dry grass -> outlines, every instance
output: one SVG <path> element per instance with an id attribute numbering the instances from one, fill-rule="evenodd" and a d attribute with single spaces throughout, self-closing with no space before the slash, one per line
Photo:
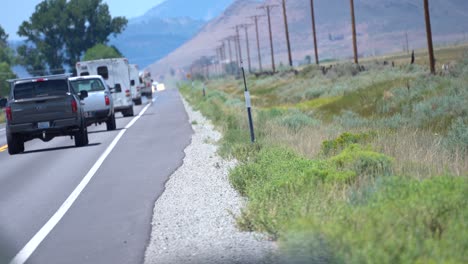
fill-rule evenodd
<path id="1" fill-rule="evenodd" d="M 442 64 L 448 64 L 453 63 L 463 57 L 465 53 L 468 48 L 468 44 L 462 44 L 453 46 L 436 48 L 434 51 L 437 65 L 439 70 Z M 364 62 L 387 61 L 389 62 L 393 61 L 397 65 L 406 65 L 410 63 L 411 54 L 403 53 L 396 53 L 383 56 L 366 58 L 360 60 Z M 415 51 L 415 63 L 424 66 L 428 66 L 428 53 L 427 49 L 420 49 Z"/>
<path id="2" fill-rule="evenodd" d="M 410 176 L 414 178 L 422 179 L 434 176 L 448 174 L 456 176 L 468 175 L 468 158 L 460 151 L 455 150 L 451 152 L 445 147 L 441 136 L 426 131 L 411 129 L 401 129 L 396 132 L 380 132 L 372 143 L 380 151 L 387 155 L 391 156 L 395 159 L 394 168 L 396 174 Z"/>
<path id="3" fill-rule="evenodd" d="M 283 126 L 270 122 L 265 125 L 264 129 L 266 134 L 265 141 L 270 144 L 278 144 L 282 146 L 285 146 L 296 151 L 302 155 L 312 159 L 317 157 L 320 153 L 322 142 L 333 138 L 339 135 L 341 131 L 336 130 L 332 127 L 324 125 L 315 128 L 313 127 L 307 127 L 302 129 L 297 132 L 291 130 Z"/>

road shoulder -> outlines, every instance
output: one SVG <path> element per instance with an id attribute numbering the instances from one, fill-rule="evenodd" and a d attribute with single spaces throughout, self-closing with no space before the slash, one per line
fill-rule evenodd
<path id="1" fill-rule="evenodd" d="M 267 240 L 259 234 L 238 231 L 233 214 L 238 215 L 244 203 L 243 199 L 231 186 L 228 180 L 228 171 L 236 165 L 235 161 L 227 161 L 218 156 L 215 142 L 219 140 L 221 136 L 214 128 L 199 112 L 195 112 L 184 102 L 190 121 L 193 125 L 194 132 L 191 145 L 186 148 L 184 163 L 170 178 L 166 185 L 165 191 L 157 201 L 154 210 L 151 239 L 145 254 L 145 263 L 270 263 L 269 259 L 275 249 L 275 244 Z"/>

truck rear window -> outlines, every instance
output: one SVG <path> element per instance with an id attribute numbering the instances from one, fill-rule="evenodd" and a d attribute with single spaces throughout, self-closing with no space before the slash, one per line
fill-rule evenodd
<path id="1" fill-rule="evenodd" d="M 16 84 L 14 87 L 14 98 L 17 100 L 24 99 L 28 99 L 40 97 L 55 96 L 59 96 L 66 95 L 69 91 L 68 84 L 66 80 L 47 80 L 49 81 L 35 82 L 31 82 Z"/>
<path id="2" fill-rule="evenodd" d="M 93 92 L 96 91 L 102 91 L 106 90 L 104 85 L 100 79 L 83 79 L 81 80 L 75 80 L 71 81 L 71 84 L 73 88 L 77 93 L 83 91 Z"/>

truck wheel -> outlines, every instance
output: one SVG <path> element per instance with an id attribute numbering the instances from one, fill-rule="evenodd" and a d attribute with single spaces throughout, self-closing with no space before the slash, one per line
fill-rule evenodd
<path id="1" fill-rule="evenodd" d="M 107 131 L 111 131 L 116 130 L 116 125 L 115 114 L 112 114 L 106 122 Z"/>
<path id="2" fill-rule="evenodd" d="M 134 110 L 132 105 L 130 108 L 122 112 L 124 117 L 127 117 L 134 116 Z"/>
<path id="3" fill-rule="evenodd" d="M 24 152 L 24 142 L 20 135 L 11 134 L 7 133 L 8 154 L 13 155 L 18 154 Z"/>
<path id="4" fill-rule="evenodd" d="M 76 132 L 74 136 L 75 144 L 76 147 L 80 147 L 88 145 L 89 141 L 88 139 L 88 135 L 86 127 L 83 124 L 77 132 Z"/>

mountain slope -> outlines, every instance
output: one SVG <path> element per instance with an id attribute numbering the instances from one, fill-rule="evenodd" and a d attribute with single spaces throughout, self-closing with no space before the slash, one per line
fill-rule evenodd
<path id="1" fill-rule="evenodd" d="M 399 51 L 406 45 L 405 32 L 408 32 L 410 49 L 421 47 L 425 44 L 424 14 L 421 0 L 355 0 L 359 51 L 361 56 L 366 56 Z M 152 71 L 160 73 L 167 72 L 170 68 L 179 69 L 186 67 L 192 62 L 202 56 L 213 56 L 217 46 L 221 45 L 220 40 L 235 33 L 233 27 L 237 24 L 253 22 L 247 17 L 257 14 L 266 14 L 263 10 L 257 9 L 260 1 L 248 0 L 237 0 L 225 12 L 205 25 L 196 36 L 168 56 L 151 66 Z M 315 5 L 320 59 L 345 58 L 352 56 L 352 50 L 349 2 L 341 0 L 329 0 L 325 1 L 315 1 Z M 434 39 L 438 44 L 463 38 L 463 33 L 468 22 L 468 1 L 462 0 L 431 0 L 431 11 Z M 287 4 L 288 18 L 294 63 L 300 63 L 306 55 L 313 55 L 313 45 L 311 29 L 310 1 L 296 0 L 289 0 Z M 287 63 L 284 24 L 280 7 L 275 7 L 272 12 L 272 23 L 276 63 Z M 261 52 L 265 64 L 270 68 L 269 49 L 269 40 L 266 19 L 262 18 L 259 24 Z M 249 28 L 251 50 L 253 63 L 256 64 L 255 33 L 253 28 Z M 242 54 L 247 54 L 243 29 L 241 35 Z"/>
<path id="2" fill-rule="evenodd" d="M 150 10 L 143 16 L 131 19 L 126 30 L 116 38 L 111 39 L 111 44 L 115 45 L 121 52 L 133 62 L 138 64 L 143 68 L 169 54 L 196 34 L 205 23 L 207 19 L 219 15 L 234 0 L 212 0 L 196 1 L 174 0 L 168 0 L 156 6 Z"/>
<path id="3" fill-rule="evenodd" d="M 170 18 L 188 17 L 200 20 L 209 20 L 216 16 L 220 13 L 224 11 L 234 0 L 206 0 L 202 1 L 172 0 L 168 0 L 153 8 L 147 12 L 144 16 L 147 17 Z"/>

